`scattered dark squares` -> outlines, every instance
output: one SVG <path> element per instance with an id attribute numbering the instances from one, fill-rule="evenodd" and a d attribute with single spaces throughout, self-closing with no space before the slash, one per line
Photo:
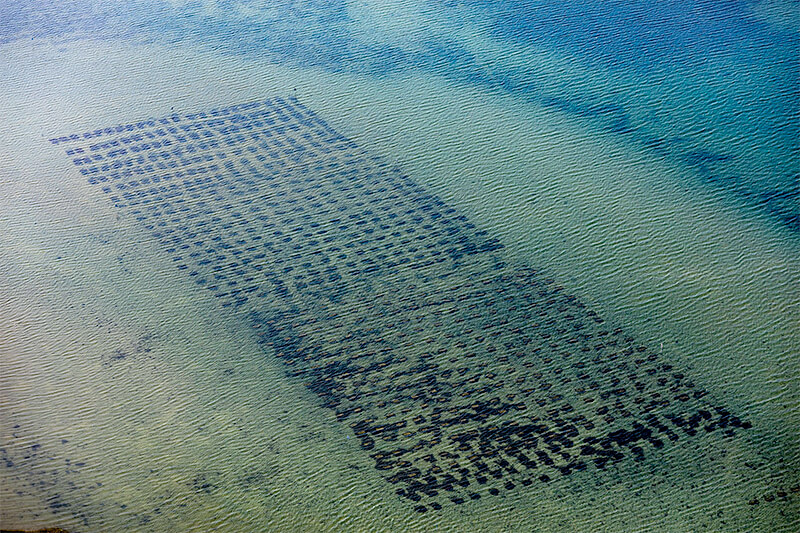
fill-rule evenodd
<path id="1" fill-rule="evenodd" d="M 585 470 L 643 458 L 702 435 L 732 437 L 753 425 L 716 405 L 708 393 L 662 358 L 604 320 L 564 288 L 527 267 L 506 265 L 502 244 L 384 160 L 365 152 L 293 97 L 133 123 L 50 140 L 65 149 L 80 173 L 118 208 L 141 223 L 196 285 L 210 290 L 220 304 L 248 320 L 268 356 L 282 360 L 288 378 L 304 383 L 372 456 L 377 470 L 418 513 L 441 509 L 437 495 L 457 506 L 482 497 L 471 486 L 492 495 L 541 483 L 565 483 Z"/>

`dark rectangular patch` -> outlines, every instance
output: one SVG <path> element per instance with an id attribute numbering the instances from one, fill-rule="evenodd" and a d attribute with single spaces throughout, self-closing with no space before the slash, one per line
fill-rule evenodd
<path id="1" fill-rule="evenodd" d="M 269 355 L 282 359 L 288 376 L 302 381 L 360 441 L 385 479 L 422 512 L 526 487 L 629 458 L 636 460 L 684 438 L 717 431 L 732 437 L 734 430 L 751 426 L 712 402 L 687 376 L 620 329 L 612 326 L 559 285 L 528 268 L 505 264 L 500 244 L 386 160 L 360 148 L 295 99 L 274 99 L 204 112 L 169 116 L 50 140 L 64 148 L 86 180 L 104 192 L 112 203 L 148 229 L 187 277 L 248 318 Z"/>

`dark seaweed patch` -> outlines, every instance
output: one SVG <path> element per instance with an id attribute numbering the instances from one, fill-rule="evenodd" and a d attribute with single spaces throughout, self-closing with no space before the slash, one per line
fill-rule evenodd
<path id="1" fill-rule="evenodd" d="M 720 406 L 673 365 L 605 320 L 558 284 L 527 267 L 506 265 L 501 244 L 393 166 L 341 136 L 295 99 L 276 100 L 226 108 L 191 119 L 204 134 L 202 139 L 192 139 L 179 130 L 164 133 L 159 120 L 135 125 L 136 135 L 158 137 L 178 161 L 167 172 L 142 156 L 120 151 L 113 141 L 135 143 L 129 131 L 105 133 L 82 146 L 70 141 L 70 150 L 83 150 L 75 162 L 92 185 L 116 180 L 120 196 L 110 196 L 113 203 L 141 221 L 182 269 L 247 320 L 265 351 L 283 362 L 287 376 L 304 384 L 337 421 L 349 427 L 380 473 L 401 497 L 416 503 L 416 511 L 439 510 L 441 501 L 462 503 L 539 483 L 552 483 L 590 468 L 602 469 L 624 460 L 642 460 L 675 442 L 713 433 L 730 437 L 752 425 Z M 199 475 L 192 485 L 199 492 L 215 491 L 217 481 Z M 613 118 L 618 110 L 600 110 Z"/>

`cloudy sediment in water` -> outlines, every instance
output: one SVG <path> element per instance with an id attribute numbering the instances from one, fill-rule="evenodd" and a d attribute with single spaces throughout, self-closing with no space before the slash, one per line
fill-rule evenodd
<path id="1" fill-rule="evenodd" d="M 2 383 L 2 527 L 60 526 L 76 531 L 446 530 L 526 531 L 683 529 L 789 531 L 798 525 L 798 269 L 798 37 L 794 2 L 555 3 L 543 2 L 277 2 L 7 3 L 0 11 L 4 131 L 2 141 Z"/>

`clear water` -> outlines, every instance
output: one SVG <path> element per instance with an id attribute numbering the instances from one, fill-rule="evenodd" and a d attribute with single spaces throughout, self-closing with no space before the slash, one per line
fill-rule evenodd
<path id="1" fill-rule="evenodd" d="M 162 2 L 4 2 L 0 9 L 1 206 L 0 525 L 4 528 L 60 526 L 72 531 L 648 531 L 794 531 L 800 527 L 799 365 L 800 345 L 800 165 L 798 161 L 798 3 L 793 1 L 719 2 L 663 2 Z M 221 149 L 164 136 L 217 159 L 185 165 L 199 174 L 164 178 L 175 170 L 140 163 L 141 176 L 113 176 L 98 162 L 80 162 L 75 147 L 120 163 L 130 157 L 96 145 L 159 129 L 159 118 L 212 131 Z M 269 130 L 284 146 L 264 146 L 210 120 L 284 105 L 297 111 L 284 121 L 297 129 Z M 231 267 L 224 253 L 251 260 Z M 647 409 L 655 393 L 670 402 Z M 130 123 L 135 132 L 101 131 Z"/>

